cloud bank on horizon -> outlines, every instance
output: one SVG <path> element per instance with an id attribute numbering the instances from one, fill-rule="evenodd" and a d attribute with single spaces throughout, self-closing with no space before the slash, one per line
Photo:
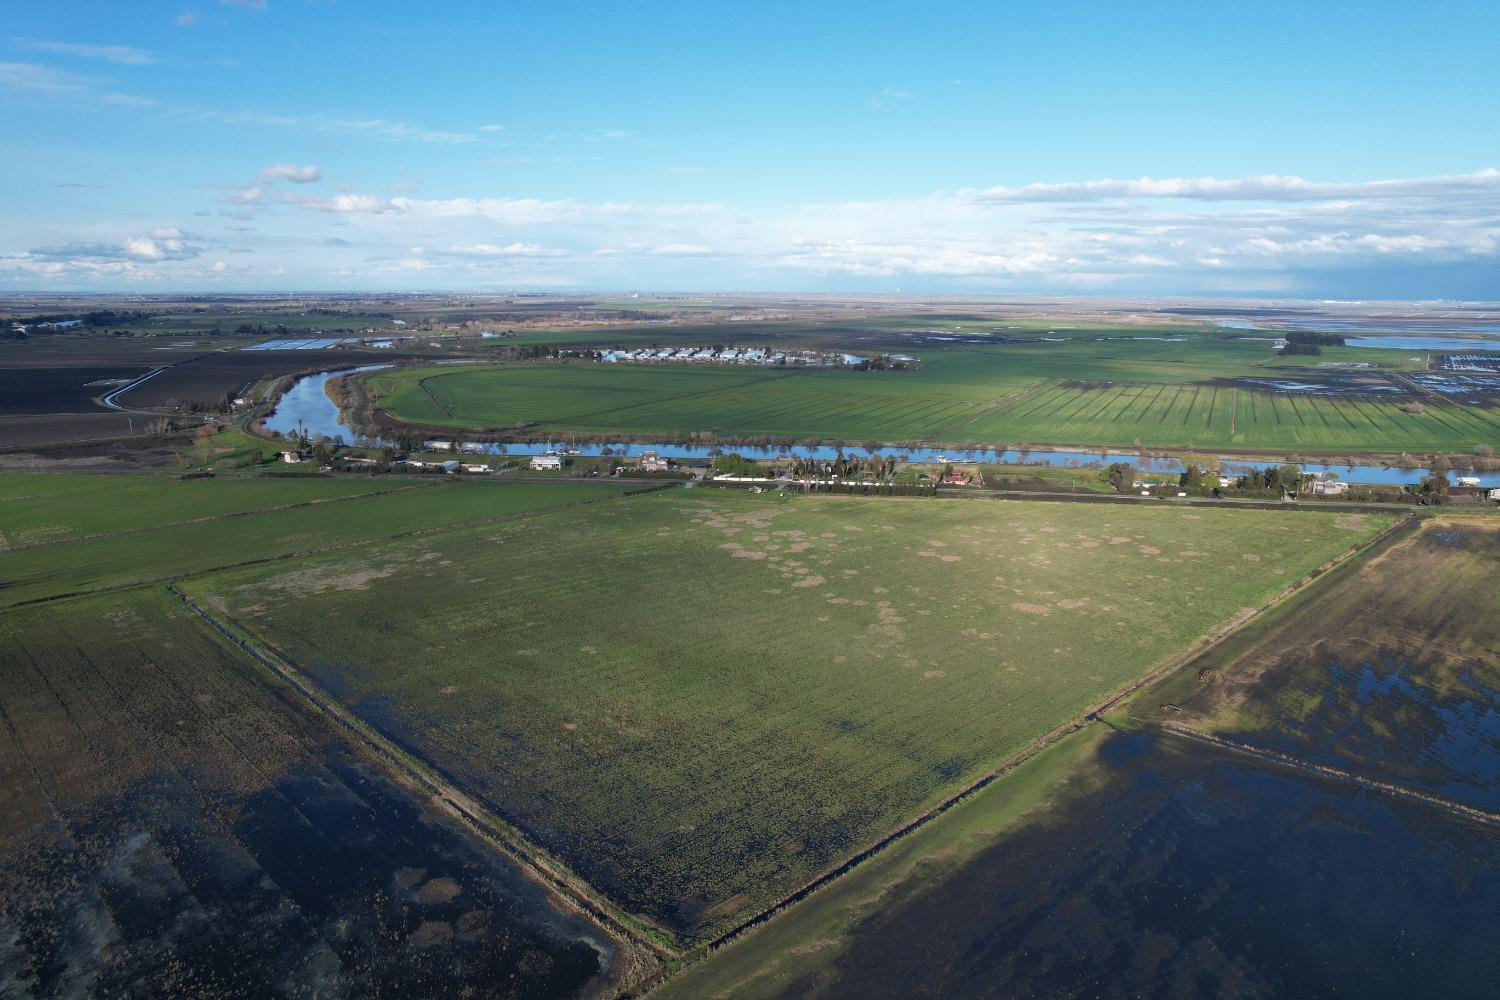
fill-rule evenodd
<path id="1" fill-rule="evenodd" d="M 786 103 L 775 65 L 688 60 L 652 75 L 621 64 L 601 38 L 566 41 L 563 20 L 533 11 L 522 26 L 557 45 L 541 53 L 592 76 L 563 83 L 518 65 L 499 75 L 445 64 L 430 71 L 391 71 L 438 42 L 457 44 L 484 26 L 397 24 L 344 8 L 246 3 L 176 9 L 148 29 L 111 15 L 103 4 L 88 38 L 66 30 L 73 21 L 35 3 L 0 50 L 0 120 L 14 176 L 0 193 L 0 287 L 16 290 L 477 290 L 596 288 L 1103 293 L 1500 299 L 1500 130 L 1481 126 L 1479 75 L 1497 76 L 1494 66 L 1466 69 L 1455 53 L 1484 39 L 1469 32 L 1428 56 L 1452 67 L 1449 121 L 1474 125 L 1416 150 L 1403 142 L 1395 81 L 1383 116 L 1344 103 L 1349 122 L 1331 126 L 1324 106 L 1305 116 L 1288 96 L 1217 94 L 1222 123 L 1200 108 L 1116 109 L 1155 131 L 1134 137 L 1111 121 L 1108 92 L 1088 96 L 1104 107 L 1064 102 L 1053 85 L 1032 84 L 1036 108 L 1015 109 L 1026 88 L 961 47 L 951 54 L 961 73 L 897 59 L 846 82 L 822 78 L 801 106 Z M 743 88 L 731 122 L 705 112 L 722 106 L 690 86 L 695 81 Z M 1217 168 L 1139 173 L 1107 169 L 1135 164 Z M 1311 148 L 1299 134 L 1321 130 L 1340 141 Z M 1168 143 L 1179 116 L 1198 133 Z M 1217 167 L 1316 166 L 1318 173 Z M 632 80 L 633 93 L 618 94 L 614 79 Z M 1026 29 L 1050 30 L 1044 11 Z M 1041 123 L 1034 111 L 1064 109 Z"/>

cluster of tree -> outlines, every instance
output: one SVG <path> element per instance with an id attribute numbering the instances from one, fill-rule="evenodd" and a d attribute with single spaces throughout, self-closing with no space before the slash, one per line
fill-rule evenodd
<path id="1" fill-rule="evenodd" d="M 763 471 L 758 465 L 739 454 L 730 452 L 719 454 L 712 459 L 711 468 L 715 474 L 742 477 L 762 476 Z"/>
<path id="2" fill-rule="evenodd" d="M 1305 331 L 1295 331 L 1286 334 L 1285 339 L 1289 344 L 1300 344 L 1318 346 L 1345 346 L 1345 337 L 1339 334 Z"/>
<path id="3" fill-rule="evenodd" d="M 1113 488 L 1121 492 L 1131 489 L 1135 480 L 1135 467 L 1132 463 L 1115 462 L 1106 467 L 1106 479 Z"/>
<path id="4" fill-rule="evenodd" d="M 1322 354 L 1321 349 L 1318 345 L 1288 342 L 1281 350 L 1280 354 L 1284 356 L 1302 355 L 1307 356 L 1317 356 Z"/>
<path id="5" fill-rule="evenodd" d="M 794 476 L 818 478 L 846 478 L 869 475 L 881 480 L 890 480 L 894 475 L 897 463 L 895 457 L 887 458 L 877 454 L 865 459 L 844 455 L 841 450 L 833 461 L 822 461 L 798 457 L 793 459 L 792 472 Z"/>
<path id="6" fill-rule="evenodd" d="M 496 353 L 501 360 L 528 360 L 553 359 L 559 356 L 559 350 L 554 346 L 539 344 L 508 345 Z M 596 355 L 598 352 L 590 352 Z"/>
<path id="7" fill-rule="evenodd" d="M 115 325 L 126 325 L 144 323 L 152 318 L 153 313 L 136 310 L 119 310 L 105 309 L 86 312 L 81 314 L 41 314 L 28 317 L 21 322 L 30 325 L 41 325 L 76 320 L 88 327 L 105 327 Z"/>
<path id="8" fill-rule="evenodd" d="M 810 484 L 810 491 L 833 493 L 890 496 L 935 496 L 937 492 L 937 484 L 876 482 L 877 483 L 844 483 L 833 485 L 824 485 Z"/>
<path id="9" fill-rule="evenodd" d="M 1446 470 L 1434 468 L 1429 475 L 1422 477 L 1415 490 L 1422 498 L 1422 502 L 1432 504 L 1441 504 L 1447 502 L 1450 484 Z"/>
<path id="10" fill-rule="evenodd" d="M 1303 481 L 1303 474 L 1300 466 L 1289 464 L 1251 470 L 1236 481 L 1236 489 L 1244 492 L 1280 494 L 1286 492 L 1295 492 L 1300 489 Z"/>

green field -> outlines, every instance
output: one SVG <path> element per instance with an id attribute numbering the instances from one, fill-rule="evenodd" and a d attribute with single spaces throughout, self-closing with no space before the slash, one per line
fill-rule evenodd
<path id="1" fill-rule="evenodd" d="M 387 737 L 436 766 L 624 906 L 689 941 L 714 934 L 789 892 L 1086 708 L 1388 523 L 1383 517 L 1277 512 L 825 498 L 775 502 L 674 491 L 192 579 L 183 588 L 286 656 Z"/>
<path id="2" fill-rule="evenodd" d="M 1313 395 L 1264 391 L 1221 381 L 1234 377 L 1319 376 L 1268 352 L 1262 343 L 1197 333 L 1184 340 L 1104 340 L 1093 330 L 1054 343 L 938 346 L 923 351 L 918 371 L 872 372 L 545 363 L 403 369 L 375 374 L 368 379 L 379 408 L 393 418 L 430 426 L 487 432 L 568 433 L 674 438 L 691 435 L 849 441 L 1065 445 L 1332 452 L 1421 451 L 1472 452 L 1478 445 L 1500 443 L 1500 407 L 1424 398 L 1422 414 L 1403 411 L 1411 396 Z M 1372 349 L 1328 348 L 1331 356 L 1401 368 L 1405 354 Z"/>
<path id="3" fill-rule="evenodd" d="M 383 409 L 403 419 L 436 426 L 509 430 L 522 420 L 546 430 L 597 434 L 680 435 L 704 432 L 743 435 L 899 440 L 939 436 L 943 429 L 974 417 L 994 402 L 997 395 L 1021 385 L 917 382 L 915 373 L 785 372 L 752 368 L 686 368 L 577 364 L 404 370 L 371 379 Z"/>
<path id="4" fill-rule="evenodd" d="M 1500 441 L 1500 408 L 1424 402 L 1424 413 L 1407 413 L 1401 408 L 1408 399 L 1366 396 L 1320 397 L 1200 384 L 1125 383 L 1086 387 L 1049 383 L 1001 404 L 965 426 L 966 437 L 991 440 L 1124 446 L 1168 447 L 1343 452 L 1371 450 L 1472 452 L 1477 445 Z"/>
<path id="5" fill-rule="evenodd" d="M 185 480 L 175 475 L 9 474 L 0 477 L 0 550 L 182 521 L 324 501 L 423 485 L 419 482 L 362 478 L 258 478 L 246 477 Z"/>
<path id="6" fill-rule="evenodd" d="M 152 518 L 148 505 L 130 513 L 132 532 L 69 541 L 60 540 L 0 554 L 0 607 L 68 594 L 127 586 L 230 565 L 270 559 L 407 533 L 529 512 L 549 506 L 614 496 L 633 484 L 613 482 L 538 484 L 491 482 L 443 478 L 410 481 L 391 476 L 383 488 L 408 487 L 374 495 L 359 495 L 286 509 L 265 510 L 232 517 L 184 522 L 184 516 L 198 516 L 215 505 L 212 489 L 200 494 L 176 490 L 191 483 L 160 481 L 154 527 L 140 522 Z M 325 498 L 339 489 L 381 482 L 377 480 L 324 480 L 293 478 L 274 480 L 271 495 L 284 507 L 298 497 Z M 0 474 L 0 491 L 24 490 L 43 478 L 56 488 L 63 477 Z M 235 481 L 210 480 L 210 486 L 227 486 L 226 496 L 246 498 Z M 116 523 L 107 509 L 88 512 L 89 524 Z M 61 506 L 71 494 L 65 492 L 55 498 Z M 0 510 L 20 500 L 0 500 Z M 44 510 L 32 518 L 47 520 Z M 149 495 L 157 486 L 142 486 Z"/>

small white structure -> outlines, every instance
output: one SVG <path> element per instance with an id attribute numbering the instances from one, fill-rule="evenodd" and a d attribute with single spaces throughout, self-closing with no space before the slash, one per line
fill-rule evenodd
<path id="1" fill-rule="evenodd" d="M 669 471 L 669 461 L 653 451 L 647 451 L 640 457 L 639 467 L 642 471 L 655 472 Z"/>
<path id="2" fill-rule="evenodd" d="M 1492 501 L 1500 502 L 1500 489 L 1490 489 L 1487 494 L 1488 499 Z"/>
<path id="3" fill-rule="evenodd" d="M 552 470 L 561 470 L 564 466 L 563 456 L 555 453 L 549 453 L 542 455 L 532 456 L 530 460 L 530 469 L 539 471 Z"/>
<path id="4" fill-rule="evenodd" d="M 1220 488 L 1228 488 L 1233 484 L 1233 480 L 1228 476 L 1220 475 L 1218 478 L 1218 484 Z"/>
<path id="5" fill-rule="evenodd" d="M 1347 482 L 1335 480 L 1323 480 L 1315 479 L 1309 485 L 1307 492 L 1313 495 L 1342 495 L 1348 493 L 1350 487 Z"/>
<path id="6" fill-rule="evenodd" d="M 1480 477 L 1476 476 L 1457 476 L 1456 481 L 1457 485 L 1464 487 L 1479 487 L 1481 483 Z"/>
<path id="7" fill-rule="evenodd" d="M 491 471 L 490 466 L 485 464 L 473 463 L 462 464 L 463 471 L 467 473 L 488 473 Z"/>
<path id="8" fill-rule="evenodd" d="M 303 461 L 303 457 L 300 451 L 294 450 L 281 451 L 281 460 L 287 464 L 298 464 Z"/>

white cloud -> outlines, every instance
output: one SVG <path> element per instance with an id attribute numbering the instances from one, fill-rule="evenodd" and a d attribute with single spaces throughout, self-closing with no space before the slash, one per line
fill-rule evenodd
<path id="1" fill-rule="evenodd" d="M 265 167 L 261 170 L 259 175 L 262 180 L 271 181 L 287 181 L 300 184 L 316 182 L 322 180 L 322 171 L 315 165 L 300 165 L 289 163 L 276 163 Z"/>
<path id="2" fill-rule="evenodd" d="M 14 46 L 34 51 L 103 60 L 123 65 L 148 65 L 157 61 L 156 57 L 148 51 L 128 45 L 75 43 L 26 38 L 14 37 L 10 40 Z"/>
<path id="3" fill-rule="evenodd" d="M 381 119 L 324 119 L 315 116 L 306 120 L 311 127 L 332 131 L 358 132 L 385 139 L 445 144 L 461 144 L 481 141 L 472 134 L 423 127 L 404 122 Z"/>
<path id="4" fill-rule="evenodd" d="M 827 288 L 888 287 L 1010 290 L 1211 292 L 1294 291 L 1320 276 L 1376 268 L 1500 267 L 1500 183 L 1494 170 L 1440 177 L 1318 184 L 1313 198 L 1308 181 L 1121 182 L 1148 194 L 1096 196 L 1100 182 L 1079 182 L 1086 198 L 1049 188 L 1045 195 L 990 197 L 968 189 L 903 198 L 788 205 L 745 205 L 482 196 L 433 198 L 298 190 L 280 170 L 270 169 L 254 182 L 215 192 L 221 210 L 238 218 L 265 212 L 259 233 L 229 237 L 253 271 L 229 270 L 271 283 L 267 264 L 253 268 L 255 253 L 288 269 L 304 287 L 324 281 L 360 283 L 336 272 L 376 275 L 364 287 L 422 287 L 619 286 Z M 106 284 L 114 273 L 134 281 L 211 278 L 210 260 L 194 260 L 213 243 L 175 230 L 111 231 L 102 226 L 59 226 L 35 247 L 0 258 L 0 280 L 32 288 L 17 275 Z M 1296 192 L 1283 199 L 1248 196 L 1268 189 Z"/>
<path id="5" fill-rule="evenodd" d="M 714 246 L 706 244 L 668 243 L 654 246 L 647 252 L 654 256 L 706 256 L 720 253 Z"/>
<path id="6" fill-rule="evenodd" d="M 11 255 L 10 259 L 20 258 L 58 263 L 79 263 L 135 260 L 142 261 L 191 260 L 203 252 L 199 239 L 174 227 L 156 227 L 143 234 L 126 236 L 121 242 L 93 241 L 77 241 L 58 245 L 33 247 L 19 255 Z"/>
<path id="7" fill-rule="evenodd" d="M 99 81 L 92 78 L 35 64 L 6 62 L 0 62 L 0 85 L 13 89 L 36 92 L 50 96 L 64 96 L 91 93 Z"/>
<path id="8" fill-rule="evenodd" d="M 339 194 L 327 199 L 303 199 L 300 203 L 323 212 L 346 214 L 361 214 L 392 212 L 395 208 L 392 202 L 375 196 L 358 194 Z"/>
<path id="9" fill-rule="evenodd" d="M 268 9 L 268 4 L 267 0 L 216 0 L 220 5 L 233 7 L 257 11 L 264 11 Z"/>
<path id="10" fill-rule="evenodd" d="M 1207 177 L 1189 178 L 1118 180 L 1112 179 L 1062 183 L 1036 183 L 1018 187 L 994 187 L 977 191 L 979 200 L 991 202 L 1081 202 L 1119 198 L 1170 198 L 1215 201 L 1305 201 L 1402 197 L 1439 197 L 1459 193 L 1486 192 L 1500 194 L 1500 170 L 1490 167 L 1471 174 L 1340 183 L 1314 182 L 1295 176 L 1266 175 L 1229 179 Z"/>
<path id="11" fill-rule="evenodd" d="M 185 9 L 175 17 L 174 22 L 177 26 L 185 28 L 195 26 L 199 19 L 199 16 L 197 12 L 191 9 Z"/>
<path id="12" fill-rule="evenodd" d="M 492 257 L 559 257 L 569 255 L 567 250 L 545 247 L 537 244 L 516 242 L 505 246 L 485 243 L 450 246 L 438 252 L 448 256 L 481 258 Z"/>
<path id="13" fill-rule="evenodd" d="M 491 123 L 478 126 L 478 131 L 485 132 L 494 132 L 503 131 L 506 127 L 502 124 Z"/>

